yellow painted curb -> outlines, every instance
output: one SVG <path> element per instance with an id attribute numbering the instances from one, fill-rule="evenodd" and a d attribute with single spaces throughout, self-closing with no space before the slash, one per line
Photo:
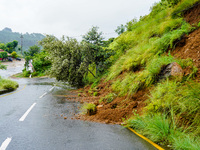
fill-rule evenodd
<path id="1" fill-rule="evenodd" d="M 147 138 L 141 135 L 131 128 L 127 128 L 137 135 L 143 139 L 151 144 L 159 150 L 165 150 L 162 148 L 158 145 L 153 142 Z"/>
<path id="2" fill-rule="evenodd" d="M 17 93 L 25 89 L 26 85 L 23 87 L 24 88 L 15 92 L 10 93 L 2 96 L 0 96 L 0 98 L 5 97 L 11 95 L 15 93 Z"/>

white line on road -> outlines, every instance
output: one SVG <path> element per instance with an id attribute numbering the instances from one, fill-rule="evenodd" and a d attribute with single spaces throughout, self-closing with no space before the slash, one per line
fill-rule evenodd
<path id="1" fill-rule="evenodd" d="M 24 121 L 27 116 L 36 104 L 35 102 L 25 113 L 19 120 L 20 121 Z"/>
<path id="2" fill-rule="evenodd" d="M 39 97 L 40 99 L 44 97 L 47 93 L 46 91 L 44 94 Z M 51 92 L 55 87 L 54 85 L 50 90 L 49 88 L 49 92 Z"/>
<path id="3" fill-rule="evenodd" d="M 49 91 L 51 92 L 55 87 L 54 85 Z"/>
<path id="4" fill-rule="evenodd" d="M 8 146 L 12 139 L 13 138 L 7 138 L 2 144 L 0 148 L 0 150 L 6 150 L 7 146 Z"/>
<path id="5" fill-rule="evenodd" d="M 48 93 L 46 92 L 38 98 L 40 98 L 40 99 L 46 95 Z"/>

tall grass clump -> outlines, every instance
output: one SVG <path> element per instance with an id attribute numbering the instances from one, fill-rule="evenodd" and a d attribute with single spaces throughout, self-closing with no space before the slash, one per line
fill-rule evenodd
<path id="1" fill-rule="evenodd" d="M 175 8 L 172 13 L 172 18 L 176 18 L 182 16 L 184 12 L 183 10 L 186 10 L 193 6 L 195 3 L 199 3 L 199 0 L 185 0 L 181 1 L 181 3 L 175 7 Z"/>
<path id="2" fill-rule="evenodd" d="M 200 142 L 199 144 L 200 137 L 198 136 L 194 136 L 194 135 L 190 133 L 186 133 L 183 127 L 181 127 L 177 126 L 176 122 L 176 118 L 169 117 L 168 115 L 164 114 L 157 113 L 155 114 L 151 114 L 140 116 L 136 115 L 134 118 L 130 118 L 130 119 L 126 121 L 126 127 L 130 127 L 146 137 L 159 144 L 164 146 L 168 146 L 172 149 L 185 150 L 199 150 L 200 148 Z"/>
<path id="3" fill-rule="evenodd" d="M 10 79 L 4 79 L 0 78 L 0 90 L 9 89 L 13 89 L 14 90 L 19 86 L 17 82 L 9 80 Z"/>
<path id="4" fill-rule="evenodd" d="M 96 105 L 92 103 L 84 103 L 81 108 L 82 115 L 83 114 L 85 114 L 92 115 L 96 113 Z"/>
<path id="5" fill-rule="evenodd" d="M 162 145 L 170 145 L 171 148 L 176 149 L 196 150 L 200 149 L 200 143 L 199 145 L 200 137 L 200 87 L 200 83 L 193 83 L 192 81 L 188 81 L 183 83 L 173 80 L 167 80 L 160 83 L 152 90 L 148 100 L 147 101 L 147 105 L 142 116 L 136 115 L 132 118 L 126 121 L 127 126 L 132 128 L 136 130 L 140 133 L 151 139 L 153 141 Z"/>
<path id="6" fill-rule="evenodd" d="M 110 73 L 107 79 L 109 80 L 114 78 L 118 76 L 121 73 L 125 71 L 136 71 L 141 68 L 146 66 L 146 63 L 150 60 L 156 55 L 160 55 L 164 53 L 170 47 L 171 49 L 175 45 L 175 41 L 180 40 L 182 36 L 188 33 L 192 30 L 192 27 L 187 23 L 183 21 L 181 26 L 177 29 L 170 32 L 165 33 L 162 37 L 153 38 L 152 40 L 149 39 L 149 35 L 153 33 L 149 33 L 145 38 L 140 36 L 139 35 L 139 39 L 137 34 L 133 34 L 133 36 L 137 37 L 138 41 L 141 41 L 133 47 L 127 50 L 125 54 L 120 57 L 116 62 L 110 69 Z M 121 40 L 122 39 L 118 39 L 116 42 Z M 151 27 L 149 25 L 149 27 L 147 29 Z M 130 32 L 134 32 L 136 31 L 132 31 Z M 148 29 L 147 32 L 148 34 Z"/>
<path id="7" fill-rule="evenodd" d="M 200 123 L 200 84 L 198 83 L 190 83 L 192 82 L 180 83 L 175 81 L 171 81 L 167 80 L 167 81 L 158 84 L 158 85 L 151 93 L 151 95 L 149 99 L 149 102 L 146 108 L 148 113 L 153 112 L 168 113 L 170 116 L 170 110 L 173 110 L 174 115 L 179 116 L 180 118 L 179 123 L 185 125 L 183 126 L 188 126 L 187 130 L 190 131 L 190 130 L 194 131 L 195 129 L 196 134 L 200 134 L 200 129 L 196 130 L 196 128 Z"/>

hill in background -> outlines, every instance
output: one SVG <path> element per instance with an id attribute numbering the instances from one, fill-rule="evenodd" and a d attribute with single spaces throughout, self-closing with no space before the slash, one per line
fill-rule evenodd
<path id="1" fill-rule="evenodd" d="M 6 27 L 5 29 L 4 27 L 4 29 L 0 31 L 0 43 L 5 43 L 5 44 L 9 42 L 11 42 L 15 40 L 19 42 L 18 43 L 19 47 L 21 44 L 21 34 L 18 32 L 13 32 L 12 29 Z M 27 51 L 29 47 L 34 45 L 38 45 L 38 41 L 41 41 L 45 36 L 43 34 L 37 33 L 30 33 L 32 34 L 27 33 L 26 34 L 22 34 L 23 38 L 23 50 L 26 51 Z"/>

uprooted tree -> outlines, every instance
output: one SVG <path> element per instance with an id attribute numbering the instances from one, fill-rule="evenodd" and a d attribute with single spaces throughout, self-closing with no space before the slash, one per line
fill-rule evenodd
<path id="1" fill-rule="evenodd" d="M 96 76 L 90 68 L 91 64 L 96 64 L 97 67 L 102 67 L 97 69 L 101 71 L 104 67 L 102 66 L 107 66 L 109 65 L 105 65 L 107 59 L 111 56 L 111 52 L 105 49 L 103 49 L 100 45 L 101 40 L 99 41 L 98 42 L 99 38 L 94 40 L 94 41 L 91 40 L 91 36 L 87 37 L 90 39 L 80 42 L 82 43 L 79 42 L 75 39 L 69 38 L 70 37 L 64 38 L 64 37 L 60 40 L 53 36 L 47 35 L 40 43 L 40 44 L 49 55 L 48 58 L 52 62 L 52 66 L 50 70 L 50 74 L 52 77 L 56 77 L 57 80 L 68 82 L 70 85 L 75 86 L 80 86 L 84 85 L 84 78 L 87 78 L 87 74 L 90 72 L 95 78 Z"/>
<path id="2" fill-rule="evenodd" d="M 50 70 L 50 75 L 54 77 L 58 80 L 64 81 L 69 83 L 71 85 L 75 86 L 79 86 L 83 85 L 83 79 L 84 75 L 88 70 L 88 64 L 84 62 L 83 54 L 84 50 L 88 48 L 84 44 L 80 44 L 77 40 L 71 38 L 67 38 L 65 39 L 64 37 L 60 40 L 53 36 L 47 35 L 40 43 L 43 47 L 45 51 L 49 52 L 49 58 L 52 62 L 52 66 Z"/>

